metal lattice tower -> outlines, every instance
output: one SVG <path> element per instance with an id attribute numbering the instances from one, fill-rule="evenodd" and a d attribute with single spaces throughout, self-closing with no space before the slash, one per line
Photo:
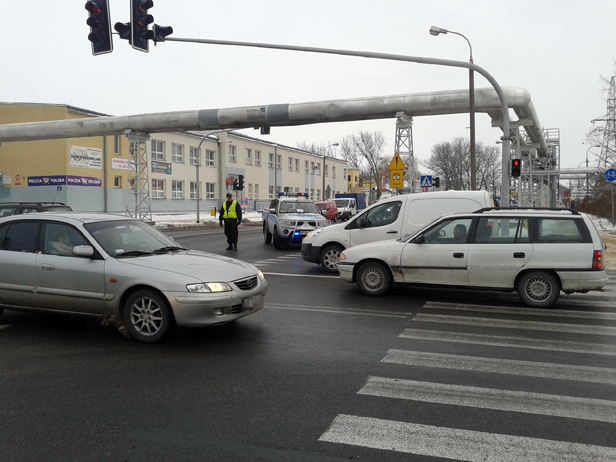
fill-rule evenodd
<path id="1" fill-rule="evenodd" d="M 129 192 L 126 210 L 128 216 L 145 221 L 152 221 L 151 207 L 150 202 L 150 192 L 148 175 L 147 146 L 150 136 L 146 134 L 136 134 L 127 130 L 126 135 L 129 140 L 129 167 L 128 174 Z"/>
<path id="2" fill-rule="evenodd" d="M 599 167 L 602 163 L 604 168 L 613 168 L 616 164 L 616 76 L 611 76 L 607 101 L 607 114 L 601 118 L 595 119 L 592 121 L 605 121 L 606 124 L 604 128 L 603 139 L 601 143 L 601 152 L 599 160 Z"/>
<path id="3" fill-rule="evenodd" d="M 415 189 L 416 169 L 413 151 L 412 122 L 412 117 L 407 115 L 402 112 L 397 112 L 396 118 L 395 152 L 399 154 L 407 169 L 404 174 L 404 180 L 406 180 L 409 186 L 411 193 L 416 192 Z"/>

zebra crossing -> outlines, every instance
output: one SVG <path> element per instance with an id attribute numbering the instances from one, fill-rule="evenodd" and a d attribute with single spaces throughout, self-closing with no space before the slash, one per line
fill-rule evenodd
<path id="1" fill-rule="evenodd" d="M 274 265 L 281 262 L 288 261 L 301 260 L 301 252 L 297 253 L 289 254 L 278 256 L 278 257 L 261 260 L 254 262 L 250 263 L 259 268 L 268 267 L 266 266 Z"/>
<path id="2" fill-rule="evenodd" d="M 396 401 L 401 406 L 425 403 L 496 413 L 515 413 L 525 419 L 540 418 L 576 419 L 566 423 L 582 431 L 587 422 L 607 426 L 606 432 L 614 435 L 610 442 L 594 445 L 567 441 L 566 435 L 559 440 L 507 434 L 455 427 L 428 425 L 422 422 L 388 420 L 382 416 L 338 414 L 320 437 L 318 441 L 425 456 L 468 461 L 521 462 L 566 461 L 616 461 L 616 400 L 611 399 L 616 379 L 616 308 L 603 293 L 596 297 L 588 294 L 579 297 L 573 296 L 563 297 L 558 309 L 546 310 L 508 306 L 463 305 L 454 303 L 428 301 L 398 337 L 421 346 L 420 350 L 391 348 L 380 362 L 404 368 L 420 368 L 432 371 L 429 381 L 396 377 L 369 376 L 356 395 Z M 511 378 L 523 383 L 526 389 L 504 389 L 453 383 L 450 378 L 442 383 L 432 377 L 442 374 L 459 378 L 461 374 L 492 374 L 496 377 Z M 591 355 L 584 365 L 553 363 L 541 359 L 559 357 L 569 353 Z M 497 351 L 500 346 L 524 353 L 524 359 L 504 359 Z M 530 389 L 535 381 L 560 381 L 546 393 Z M 599 400 L 584 391 L 598 387 L 606 391 Z M 607 288 L 607 294 L 616 295 L 613 278 Z M 579 391 L 567 396 L 569 384 Z M 406 374 L 417 369 L 399 369 Z"/>

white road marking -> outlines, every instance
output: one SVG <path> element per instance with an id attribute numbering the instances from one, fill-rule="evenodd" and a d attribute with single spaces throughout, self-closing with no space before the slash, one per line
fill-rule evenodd
<path id="1" fill-rule="evenodd" d="M 574 365 L 502 359 L 411 351 L 390 349 L 382 362 L 416 366 L 501 374 L 568 380 L 597 383 L 616 384 L 616 369 Z"/>
<path id="2" fill-rule="evenodd" d="M 498 319 L 457 316 L 424 314 L 420 313 L 412 321 L 441 323 L 461 325 L 478 326 L 496 328 L 507 328 L 559 332 L 582 334 L 605 335 L 616 335 L 616 327 L 604 326 L 568 324 L 551 322 L 525 321 L 502 320 Z"/>
<path id="3" fill-rule="evenodd" d="M 467 386 L 377 377 L 369 377 L 367 383 L 358 393 L 365 395 L 468 407 L 526 413 L 616 423 L 616 401 L 575 397 Z"/>
<path id="4" fill-rule="evenodd" d="M 337 276 L 329 276 L 317 275 L 297 274 L 277 273 L 273 273 L 268 272 L 263 274 L 265 275 L 280 276 L 295 277 L 299 277 L 318 278 L 339 279 L 339 277 Z"/>
<path id="5" fill-rule="evenodd" d="M 275 304 L 267 303 L 264 308 L 275 309 L 317 312 L 343 314 L 360 315 L 382 317 L 396 318 L 403 319 L 408 318 L 409 314 L 397 312 L 379 311 L 374 311 L 354 309 L 346 309 L 311 306 L 299 305 Z"/>
<path id="6" fill-rule="evenodd" d="M 584 462 L 611 461 L 616 460 L 616 449 L 612 448 L 524 437 L 520 437 L 433 426 L 340 414 L 334 420 L 331 426 L 319 439 L 320 441 L 345 444 L 429 456 L 476 462 L 535 462 L 539 461 Z"/>
<path id="7" fill-rule="evenodd" d="M 431 302 L 429 301 L 424 304 L 423 308 L 434 309 L 443 309 L 455 311 L 472 311 L 507 314 L 532 315 L 551 317 L 582 318 L 589 319 L 616 320 L 616 313 L 611 312 L 581 311 L 546 309 L 524 308 L 514 308 L 499 306 L 464 304 L 459 304 L 440 302 Z"/>
<path id="8" fill-rule="evenodd" d="M 536 339 L 525 337 L 502 336 L 464 333 L 448 332 L 408 328 L 398 337 L 411 339 L 433 341 L 439 341 L 459 343 L 488 345 L 500 347 L 508 347 L 569 352 L 594 354 L 605 355 L 616 355 L 616 345 L 608 344 L 580 342 L 557 340 Z"/>

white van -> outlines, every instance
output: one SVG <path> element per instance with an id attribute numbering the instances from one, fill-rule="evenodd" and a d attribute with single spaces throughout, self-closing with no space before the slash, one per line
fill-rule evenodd
<path id="1" fill-rule="evenodd" d="M 493 195 L 485 191 L 443 191 L 394 196 L 378 202 L 353 217 L 346 223 L 336 224 L 320 229 L 314 230 L 305 237 L 302 243 L 302 258 L 307 261 L 319 264 L 326 272 L 337 272 L 336 264 L 342 251 L 353 246 L 370 242 L 392 239 L 397 239 L 414 232 L 446 213 L 470 212 L 487 207 L 494 207 Z"/>

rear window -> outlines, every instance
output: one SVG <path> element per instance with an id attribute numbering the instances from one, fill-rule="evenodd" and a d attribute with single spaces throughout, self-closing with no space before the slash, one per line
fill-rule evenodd
<path id="1" fill-rule="evenodd" d="M 44 210 L 49 212 L 60 211 L 72 211 L 71 207 L 67 206 L 60 206 L 53 205 L 49 206 L 45 206 Z"/>
<path id="2" fill-rule="evenodd" d="M 575 243 L 588 242 L 590 238 L 588 231 L 581 220 L 568 218 L 537 218 L 537 242 L 542 243 Z"/>
<path id="3" fill-rule="evenodd" d="M 38 222 L 18 222 L 14 223 L 10 223 L 7 227 L 6 234 L 2 233 L 4 237 L 0 243 L 0 249 L 8 251 L 35 252 L 39 226 Z"/>
<path id="4" fill-rule="evenodd" d="M 4 208 L 0 208 L 0 217 L 4 217 L 13 215 L 16 213 L 17 209 L 17 207 L 2 207 Z"/>

